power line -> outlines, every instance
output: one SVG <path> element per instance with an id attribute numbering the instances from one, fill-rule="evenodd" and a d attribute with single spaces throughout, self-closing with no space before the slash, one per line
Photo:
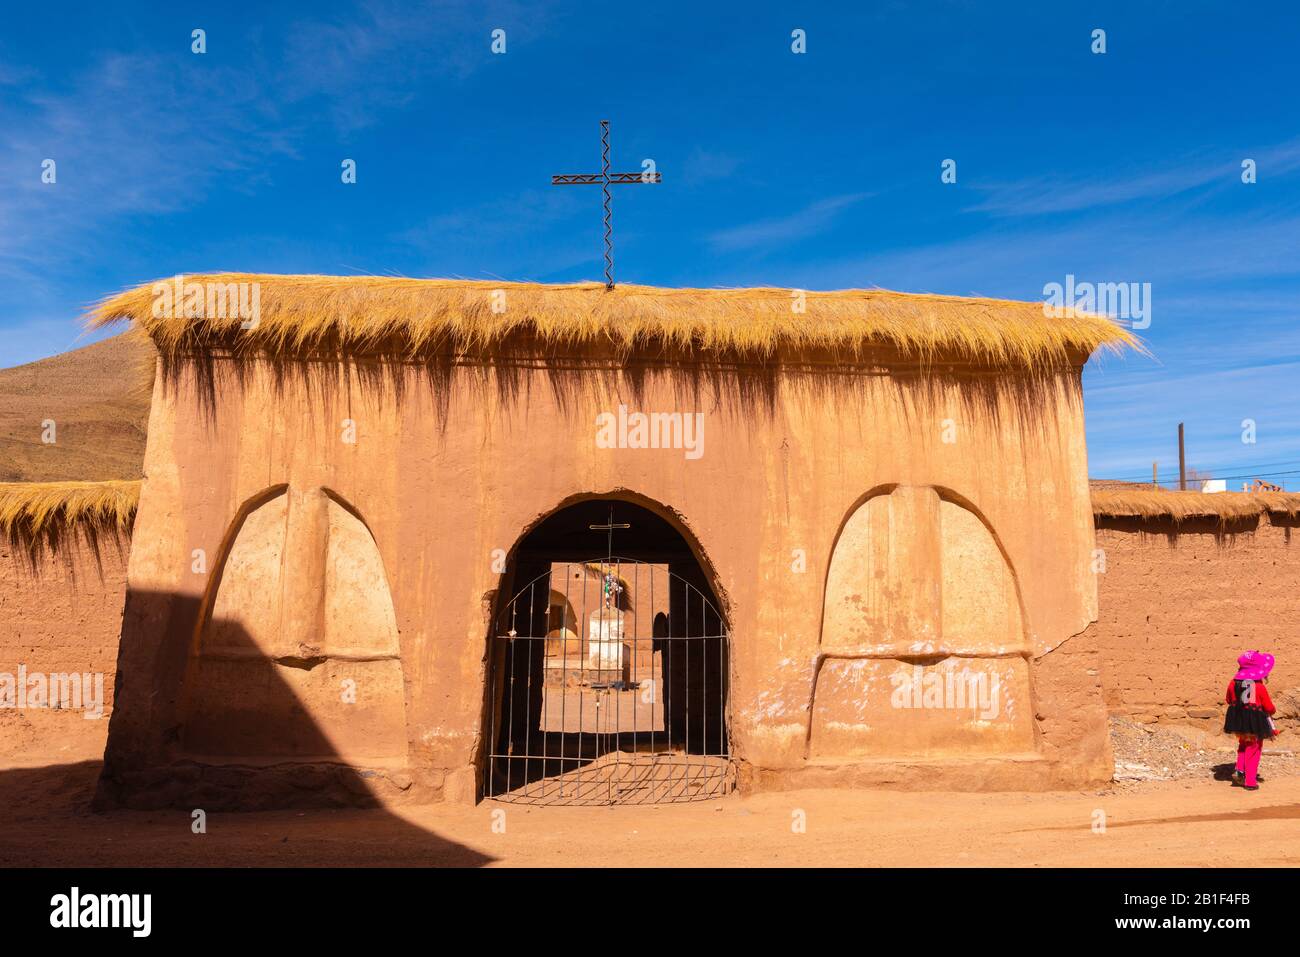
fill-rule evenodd
<path id="1" fill-rule="evenodd" d="M 1221 476 L 1215 475 L 1214 478 L 1243 478 L 1266 477 L 1280 475 L 1300 474 L 1300 469 L 1287 471 L 1274 471 L 1270 472 L 1254 471 L 1237 475 Z M 1120 481 L 1141 481 L 1148 480 L 1148 475 L 1145 473 L 1126 476 L 1100 476 L 1099 480 Z M 1205 471 L 1210 472 L 1219 471 L 1210 467 L 1197 467 L 1196 471 Z M 1300 466 L 1300 462 L 1289 462 L 1285 463 L 1274 463 L 1271 465 L 1296 465 Z M 1260 467 L 1268 469 L 1269 465 L 1265 465 Z"/>
<path id="2" fill-rule="evenodd" d="M 1279 469 L 1289 467 L 1300 468 L 1300 461 L 1292 461 L 1294 462 L 1265 463 L 1252 467 L 1260 470 L 1267 469 Z M 1247 468 L 1250 466 L 1230 465 L 1225 466 L 1199 465 L 1198 469 L 1207 471 L 1222 470 L 1236 471 Z M 1140 480 L 1148 473 L 1136 473 L 1132 476 L 1114 477 L 1118 478 L 1131 478 L 1135 480 Z"/>

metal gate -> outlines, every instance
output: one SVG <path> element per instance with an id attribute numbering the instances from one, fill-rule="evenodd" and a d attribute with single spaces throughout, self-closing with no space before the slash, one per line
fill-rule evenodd
<path id="1" fill-rule="evenodd" d="M 490 643 L 487 752 L 483 780 L 483 796 L 503 801 L 547 805 L 596 805 L 704 800 L 730 792 L 735 784 L 727 727 L 728 632 L 720 614 L 703 592 L 664 565 L 617 557 L 554 563 L 506 602 L 497 614 Z"/>

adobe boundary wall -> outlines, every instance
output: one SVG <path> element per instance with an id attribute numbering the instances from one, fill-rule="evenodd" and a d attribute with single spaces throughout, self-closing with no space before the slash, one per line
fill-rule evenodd
<path id="1" fill-rule="evenodd" d="M 113 702 L 116 666 L 126 589 L 127 542 L 101 539 L 97 548 L 79 540 L 67 541 L 55 556 L 47 554 L 33 560 L 22 548 L 0 541 L 0 759 L 8 764 L 46 765 L 99 759 L 102 755 Z M 81 686 L 65 685 L 77 675 Z"/>
<path id="2" fill-rule="evenodd" d="M 1279 660 L 1271 686 L 1283 730 L 1300 728 L 1300 523 L 1265 514 L 1256 520 L 1221 526 L 1216 521 L 1173 523 L 1150 519 L 1098 517 L 1096 535 L 1105 570 L 1098 575 L 1100 620 L 1033 665 L 1038 681 L 1060 681 L 1079 694 L 1081 674 L 1100 683 L 1108 713 L 1148 723 L 1176 723 L 1214 730 L 1222 720 L 1221 695 L 1237 654 L 1250 647 L 1271 651 Z M 0 673 L 16 674 L 20 665 L 30 673 L 96 673 L 104 675 L 103 719 L 90 720 L 75 710 L 0 708 L 0 761 L 22 764 L 47 764 L 99 758 L 110 714 L 126 584 L 126 545 L 109 544 L 95 551 L 80 543 L 34 564 L 17 549 L 0 543 Z M 870 769 L 871 781 L 847 780 L 841 771 L 816 770 L 784 780 L 742 766 L 742 786 L 917 786 L 918 778 L 907 766 L 882 765 Z M 1089 714 L 1064 708 L 1057 713 L 1037 715 L 1048 746 L 1056 729 L 1067 742 L 1087 735 L 1068 724 Z M 977 760 L 970 768 L 952 767 L 954 787 L 987 771 Z"/>
<path id="3" fill-rule="evenodd" d="M 1185 521 L 1177 525 L 1167 520 L 1098 517 L 1096 537 L 1105 571 L 1098 575 L 1099 619 L 1090 629 L 1100 650 L 1107 711 L 1146 723 L 1187 723 L 1208 730 L 1222 726 L 1224 688 L 1236 668 L 1235 658 L 1248 648 L 1266 650 L 1278 658 L 1270 685 L 1281 729 L 1295 728 L 1300 706 L 1300 521 L 1268 514 L 1221 525 L 1217 520 Z"/>

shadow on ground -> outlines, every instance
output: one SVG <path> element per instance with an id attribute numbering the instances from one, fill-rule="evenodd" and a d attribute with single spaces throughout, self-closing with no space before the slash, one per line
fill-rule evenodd
<path id="1" fill-rule="evenodd" d="M 417 826 L 396 813 L 384 808 L 209 813 L 204 834 L 193 833 L 191 812 L 181 809 L 92 811 L 90 806 L 102 765 L 98 760 L 78 763 L 0 770 L 0 806 L 6 810 L 0 822 L 0 866 L 395 866 L 476 867 L 493 862 L 493 858 Z"/>

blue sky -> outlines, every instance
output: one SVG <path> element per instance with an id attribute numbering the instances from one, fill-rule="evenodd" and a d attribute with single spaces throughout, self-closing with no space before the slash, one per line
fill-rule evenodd
<path id="1" fill-rule="evenodd" d="M 652 157 L 664 184 L 617 188 L 615 203 L 618 279 L 664 285 L 858 287 L 1039 299 L 1050 281 L 1151 282 L 1151 326 L 1142 333 L 1156 358 L 1094 359 L 1084 376 L 1093 476 L 1148 477 L 1153 459 L 1166 477 L 1176 472 L 1176 423 L 1187 422 L 1189 466 L 1223 476 L 1269 473 L 1300 489 L 1300 65 L 1300 14 L 1292 4 L 1162 3 L 664 3 L 457 3 L 267 4 L 24 4 L 6 11 L 0 58 L 0 367 L 30 361 L 80 344 L 79 317 L 87 304 L 122 287 L 180 272 L 223 270 L 565 280 L 600 277 L 599 189 L 549 187 L 550 173 L 598 170 L 598 119 L 612 119 L 615 169 L 635 170 Z M 41 161 L 57 160 L 57 184 L 41 184 Z M 357 161 L 357 184 L 340 183 L 343 159 Z M 940 183 L 941 162 L 956 159 L 957 183 Z M 192 29 L 206 30 L 207 53 L 191 53 Z M 806 30 L 807 53 L 791 53 L 792 29 Z M 1256 160 L 1258 182 L 1241 183 L 1241 162 Z M 489 50 L 495 28 L 506 29 L 506 54 Z M 1090 52 L 1095 28 L 1106 30 L 1106 54 Z M 1257 442 L 1241 442 L 1243 419 L 1256 421 Z"/>

